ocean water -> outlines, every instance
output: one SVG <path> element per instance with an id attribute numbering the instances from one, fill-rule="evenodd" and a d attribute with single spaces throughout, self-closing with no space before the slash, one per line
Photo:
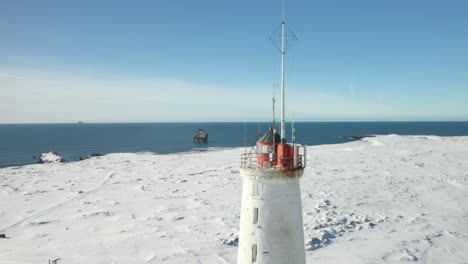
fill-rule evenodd
<path id="1" fill-rule="evenodd" d="M 166 153 L 209 150 L 215 148 L 240 147 L 254 144 L 259 132 L 265 132 L 271 123 L 138 123 L 104 124 L 88 124 L 30 124 L 0 125 L 0 167 L 22 165 L 36 163 L 34 157 L 48 151 L 58 151 L 68 162 L 93 153 L 104 154 L 120 152 L 145 152 Z M 351 141 L 350 136 L 360 135 L 381 134 L 458 136 L 468 135 L 468 122 L 299 122 L 295 124 L 296 130 L 296 142 L 307 145 L 333 144 Z M 193 133 L 199 128 L 206 130 L 210 136 L 207 144 L 196 144 L 192 142 Z M 291 125 L 287 124 L 287 138 L 290 142 Z"/>

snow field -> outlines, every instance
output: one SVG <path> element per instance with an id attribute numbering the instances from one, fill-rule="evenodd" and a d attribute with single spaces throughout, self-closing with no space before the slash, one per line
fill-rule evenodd
<path id="1" fill-rule="evenodd" d="M 0 239 L 0 263 L 46 263 L 50 259 L 62 258 L 61 263 L 236 263 L 242 180 L 239 171 L 241 149 L 221 150 L 163 155 L 141 154 L 111 154 L 78 162 L 29 165 L 0 169 L 0 232 L 8 238 Z M 370 138 L 344 144 L 315 146 L 308 147 L 307 167 L 301 182 L 306 257 L 308 263 L 468 263 L 468 137 L 402 136 L 390 135 Z"/>

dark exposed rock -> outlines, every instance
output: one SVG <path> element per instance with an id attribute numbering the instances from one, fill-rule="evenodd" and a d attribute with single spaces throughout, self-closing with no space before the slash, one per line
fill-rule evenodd
<path id="1" fill-rule="evenodd" d="M 231 246 L 238 246 L 239 242 L 239 238 L 237 236 L 236 238 L 227 240 L 228 239 L 223 239 L 222 242 L 223 244 Z"/>
<path id="2" fill-rule="evenodd" d="M 81 156 L 79 159 L 80 161 L 88 159 L 92 157 L 98 157 L 103 156 L 103 154 L 97 153 L 92 153 L 92 154 L 84 156 Z"/>
<path id="3" fill-rule="evenodd" d="M 354 136 L 351 136 L 345 137 L 349 139 L 359 140 L 370 137 L 377 137 L 374 135 L 352 135 Z"/>

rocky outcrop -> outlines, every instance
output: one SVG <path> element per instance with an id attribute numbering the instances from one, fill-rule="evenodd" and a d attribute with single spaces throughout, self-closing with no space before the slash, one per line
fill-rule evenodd
<path id="1" fill-rule="evenodd" d="M 59 153 L 54 151 L 50 151 L 52 152 L 42 153 L 37 159 L 37 163 L 43 164 L 48 163 L 62 163 L 65 161 L 63 157 L 61 157 Z"/>

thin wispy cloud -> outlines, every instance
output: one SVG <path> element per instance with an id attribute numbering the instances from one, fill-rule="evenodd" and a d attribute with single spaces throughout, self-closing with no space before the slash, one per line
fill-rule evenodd
<path id="1" fill-rule="evenodd" d="M 230 87 L 217 84 L 200 83 L 183 80 L 153 77 L 76 73 L 20 68 L 5 68 L 0 68 L 0 123 L 86 122 L 179 122 L 214 121 L 267 121 L 271 119 L 271 99 L 273 92 L 271 85 L 254 84 L 240 87 Z M 346 93 L 339 93 L 330 88 L 288 86 L 286 108 L 288 118 L 293 113 L 297 121 L 314 120 L 386 120 L 396 119 L 405 120 L 405 115 L 416 119 L 425 119 L 425 106 L 394 98 L 389 103 L 388 96 L 382 97 L 383 91 L 368 92 L 358 97 L 354 82 L 350 81 Z M 456 108 L 443 108 L 438 117 L 453 115 Z M 276 117 L 279 117 L 280 99 L 277 91 Z"/>
<path id="2" fill-rule="evenodd" d="M 205 121 L 209 120 L 220 121 L 260 118 L 268 112 L 259 99 L 264 92 L 260 89 L 239 89 L 210 85 L 201 85 L 184 81 L 155 78 L 143 78 L 123 76 L 84 76 L 62 73 L 17 69 L 2 69 L 0 73 L 0 90 L 2 94 L 2 111 L 0 115 L 0 122 L 6 123 L 27 122 L 75 122 L 79 120 L 94 122 L 112 122 L 139 121 L 143 122 L 160 121 Z M 60 118 L 56 115 L 57 111 L 62 114 Z"/>

